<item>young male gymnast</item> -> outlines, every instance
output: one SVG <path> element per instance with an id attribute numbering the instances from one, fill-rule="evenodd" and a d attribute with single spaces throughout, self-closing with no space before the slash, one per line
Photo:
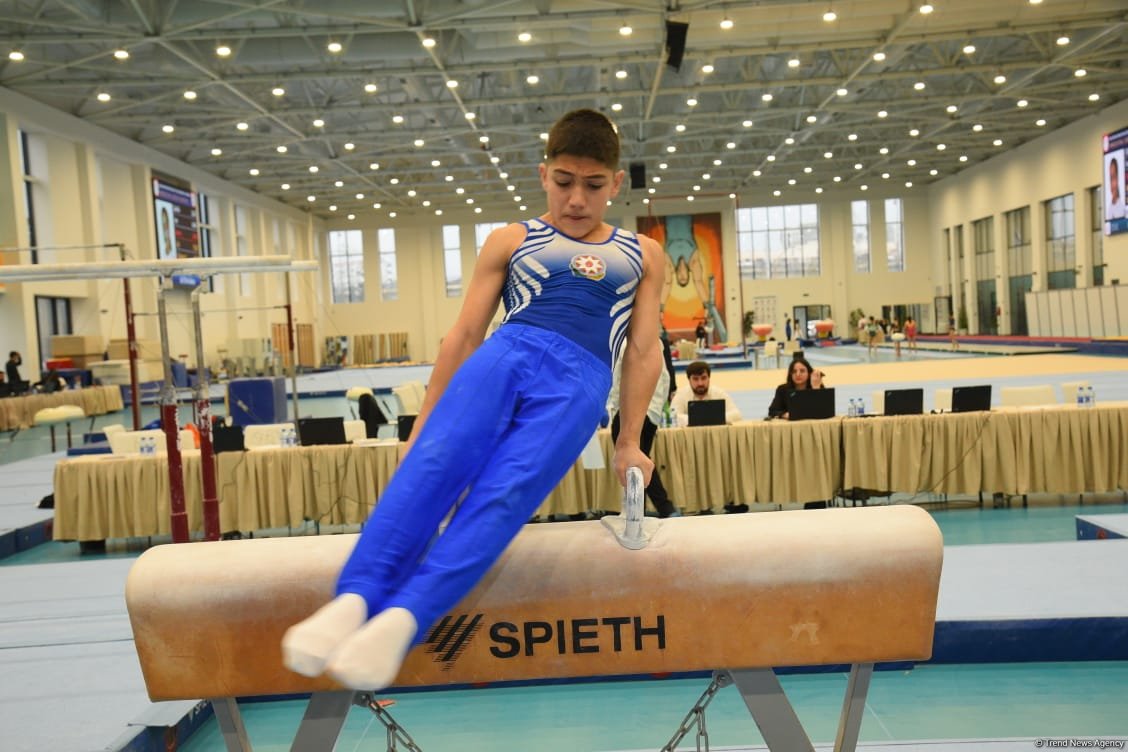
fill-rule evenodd
<path id="1" fill-rule="evenodd" d="M 423 641 L 429 628 L 474 587 L 573 464 L 601 418 L 611 382 L 611 366 L 620 348 L 625 346 L 621 391 L 621 431 L 615 445 L 614 468 L 622 484 L 629 466 L 639 467 L 648 483 L 654 465 L 639 447 L 640 430 L 662 363 L 658 345 L 659 301 L 665 262 L 659 243 L 602 222 L 608 201 L 617 195 L 625 173 L 619 169 L 619 139 L 613 124 L 599 112 L 579 109 L 564 116 L 552 127 L 539 173 L 549 209 L 541 217 L 497 229 L 484 242 L 460 315 L 443 342 L 403 461 L 383 493 L 339 577 L 336 599 L 286 632 L 282 645 L 285 665 L 308 677 L 326 672 L 346 687 L 373 691 L 392 684 L 410 647 Z M 484 342 L 487 327 L 502 300 L 507 311 L 501 327 Z M 437 528 L 465 491 L 465 496 L 440 536 Z"/>

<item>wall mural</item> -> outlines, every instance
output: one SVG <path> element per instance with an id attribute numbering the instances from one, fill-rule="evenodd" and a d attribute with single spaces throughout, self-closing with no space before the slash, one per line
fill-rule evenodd
<path id="1" fill-rule="evenodd" d="M 725 343 L 728 339 L 724 310 L 723 255 L 720 213 L 638 217 L 638 231 L 663 245 L 666 256 L 666 271 L 662 294 L 662 323 L 672 342 L 682 339 L 694 340 L 698 324 L 704 324 L 710 343 Z"/>

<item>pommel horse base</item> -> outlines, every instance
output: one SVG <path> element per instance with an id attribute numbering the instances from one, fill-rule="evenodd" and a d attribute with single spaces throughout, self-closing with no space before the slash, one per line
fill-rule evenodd
<path id="1" fill-rule="evenodd" d="M 641 550 L 628 550 L 597 521 L 527 526 L 475 590 L 434 626 L 406 660 L 395 686 L 434 686 L 715 670 L 714 681 L 665 749 L 673 749 L 728 677 L 738 687 L 770 750 L 813 750 L 771 667 L 852 665 L 835 750 L 854 750 L 874 663 L 927 660 L 931 654 L 942 557 L 941 534 L 929 515 L 915 506 L 897 506 L 664 519 Z M 313 693 L 292 750 L 331 750 L 355 695 L 324 677 L 310 679 L 285 670 L 279 645 L 284 631 L 332 598 L 335 579 L 357 536 L 341 535 L 161 545 L 142 554 L 127 577 L 126 596 L 135 642 L 149 696 L 154 700 L 211 699 L 229 750 L 250 750 L 234 698 Z"/>

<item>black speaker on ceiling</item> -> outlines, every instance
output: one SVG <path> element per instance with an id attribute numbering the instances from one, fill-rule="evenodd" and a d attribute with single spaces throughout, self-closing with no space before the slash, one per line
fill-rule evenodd
<path id="1" fill-rule="evenodd" d="M 633 163 L 629 165 L 630 187 L 632 190 L 645 188 L 646 182 L 646 169 L 644 163 Z"/>
<path id="2" fill-rule="evenodd" d="M 688 29 L 688 23 L 672 21 L 666 21 L 667 64 L 679 72 L 684 55 Z"/>

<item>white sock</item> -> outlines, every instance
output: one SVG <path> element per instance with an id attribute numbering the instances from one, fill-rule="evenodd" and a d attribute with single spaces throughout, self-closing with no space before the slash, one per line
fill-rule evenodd
<path id="1" fill-rule="evenodd" d="M 344 640 L 363 626 L 367 616 L 367 604 L 361 595 L 347 593 L 339 596 L 306 619 L 288 629 L 282 640 L 283 662 L 288 669 L 308 677 L 316 677 L 323 672 L 328 658 Z"/>
<path id="2" fill-rule="evenodd" d="M 326 669 L 330 676 L 343 685 L 352 689 L 374 691 L 385 688 L 393 683 L 410 648 L 418 629 L 417 621 L 410 611 L 402 608 L 389 608 L 380 613 L 346 639 L 331 656 Z"/>

